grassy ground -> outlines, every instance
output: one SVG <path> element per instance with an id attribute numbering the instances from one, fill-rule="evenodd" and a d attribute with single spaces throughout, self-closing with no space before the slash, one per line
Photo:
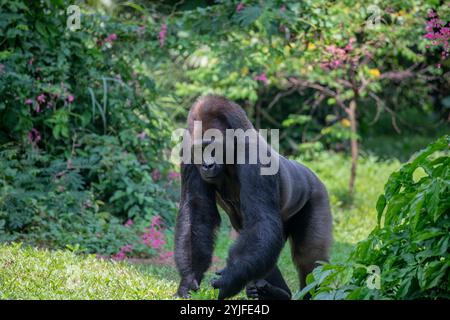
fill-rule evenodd
<path id="1" fill-rule="evenodd" d="M 125 263 L 110 262 L 101 260 L 92 255 L 88 256 L 81 256 L 69 251 L 52 251 L 23 247 L 16 245 L 0 245 L 0 299 L 169 299 L 176 282 L 159 279 L 148 273 L 140 271 L 136 268 Z"/>
<path id="2" fill-rule="evenodd" d="M 125 262 L 119 263 L 100 260 L 92 256 L 81 256 L 69 251 L 52 251 L 22 247 L 18 245 L 0 245 L 0 299 L 170 299 L 177 288 L 178 275 L 172 266 L 148 265 L 131 265 Z M 350 167 L 350 160 L 339 155 L 326 154 L 310 162 L 303 162 L 314 170 L 325 183 L 329 191 L 334 220 L 334 242 L 331 261 L 341 261 L 346 258 L 354 244 L 366 237 L 375 225 L 375 203 L 390 173 L 400 166 L 397 161 L 387 161 L 377 162 L 375 158 L 369 157 L 360 159 L 356 184 L 356 195 L 352 198 L 346 193 Z M 216 269 L 224 265 L 228 248 L 232 241 L 229 236 L 229 224 L 225 222 L 222 226 L 214 255 L 216 256 L 212 270 L 208 272 L 199 292 L 193 295 L 193 299 L 203 299 L 214 298 L 214 292 L 210 289 L 209 282 Z M 285 246 L 279 261 L 279 265 L 289 285 L 295 292 L 298 288 L 297 274 L 290 260 L 289 247 Z M 244 298 L 243 293 L 236 298 Z"/>

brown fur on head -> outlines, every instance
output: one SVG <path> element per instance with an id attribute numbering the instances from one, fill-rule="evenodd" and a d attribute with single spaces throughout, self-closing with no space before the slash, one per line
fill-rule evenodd
<path id="1" fill-rule="evenodd" d="M 227 129 L 236 129 L 240 128 L 246 130 L 254 127 L 253 126 L 247 117 L 243 109 L 238 105 L 230 101 L 224 97 L 213 95 L 207 95 L 199 98 L 197 100 L 191 108 L 188 117 L 188 127 L 190 132 L 192 133 L 194 124 L 194 121 L 202 121 L 202 126 L 203 132 L 211 128 L 220 129 L 223 133 Z"/>

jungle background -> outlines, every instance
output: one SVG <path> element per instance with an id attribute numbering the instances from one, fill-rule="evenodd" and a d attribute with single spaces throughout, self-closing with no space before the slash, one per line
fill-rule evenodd
<path id="1" fill-rule="evenodd" d="M 173 232 L 179 198 L 180 177 L 179 166 L 170 159 L 172 130 L 184 127 L 188 110 L 198 96 L 210 93 L 223 95 L 241 105 L 257 128 L 280 128 L 280 152 L 312 168 L 328 187 L 334 220 L 334 242 L 330 264 L 319 266 L 308 279 L 308 287 L 299 293 L 297 274 L 292 265 L 287 245 L 278 262 L 297 300 L 309 292 L 313 299 L 426 299 L 449 298 L 450 163 L 449 159 L 450 83 L 449 35 L 450 2 L 433 0 L 359 1 L 348 0 L 264 1 L 132 1 L 0 0 L 0 299 L 168 299 L 176 292 L 178 277 L 173 261 Z M 232 238 L 228 221 L 223 217 L 211 269 L 193 299 L 212 299 L 217 295 L 208 284 L 215 270 L 224 265 Z"/>

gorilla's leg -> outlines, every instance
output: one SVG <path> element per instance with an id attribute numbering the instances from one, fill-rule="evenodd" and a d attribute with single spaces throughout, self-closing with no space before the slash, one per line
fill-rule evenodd
<path id="1" fill-rule="evenodd" d="M 288 228 L 287 232 L 290 239 L 292 256 L 294 263 L 299 271 L 300 289 L 306 287 L 306 276 L 318 265 L 316 261 L 328 261 L 329 257 L 329 251 L 332 240 L 332 220 L 327 192 L 321 183 L 315 187 L 311 198 L 302 210 L 289 220 L 287 224 Z"/>
<path id="2" fill-rule="evenodd" d="M 263 279 L 252 281 L 246 286 L 246 293 L 248 298 L 263 300 L 289 300 L 291 297 L 291 292 L 284 279 L 278 267 L 276 265 L 273 270 Z"/>

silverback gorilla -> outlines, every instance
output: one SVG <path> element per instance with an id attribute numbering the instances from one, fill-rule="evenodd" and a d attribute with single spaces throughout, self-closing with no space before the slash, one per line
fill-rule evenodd
<path id="1" fill-rule="evenodd" d="M 240 234 L 230 249 L 225 268 L 216 274 L 220 276 L 211 282 L 212 286 L 219 289 L 219 300 L 235 295 L 245 287 L 248 298 L 267 299 L 291 299 L 291 293 L 276 264 L 281 250 L 288 239 L 291 245 L 292 259 L 298 270 L 301 289 L 305 286 L 306 277 L 320 261 L 328 261 L 331 238 L 332 220 L 327 192 L 323 184 L 313 172 L 301 164 L 287 159 L 277 154 L 279 158 L 279 171 L 272 175 L 261 175 L 260 169 L 262 165 L 259 161 L 255 164 L 222 164 L 211 162 L 203 162 L 196 164 L 181 163 L 181 198 L 175 233 L 175 261 L 181 277 L 181 281 L 177 293 L 181 297 L 189 297 L 189 290 L 197 290 L 204 274 L 211 262 L 216 230 L 221 222 L 217 206 L 218 203 L 227 214 L 233 227 Z M 213 128 L 224 132 L 228 129 L 254 129 L 242 108 L 236 104 L 222 97 L 208 95 L 198 99 L 192 107 L 188 117 L 188 131 L 192 135 L 195 121 L 201 121 L 203 131 Z"/>

